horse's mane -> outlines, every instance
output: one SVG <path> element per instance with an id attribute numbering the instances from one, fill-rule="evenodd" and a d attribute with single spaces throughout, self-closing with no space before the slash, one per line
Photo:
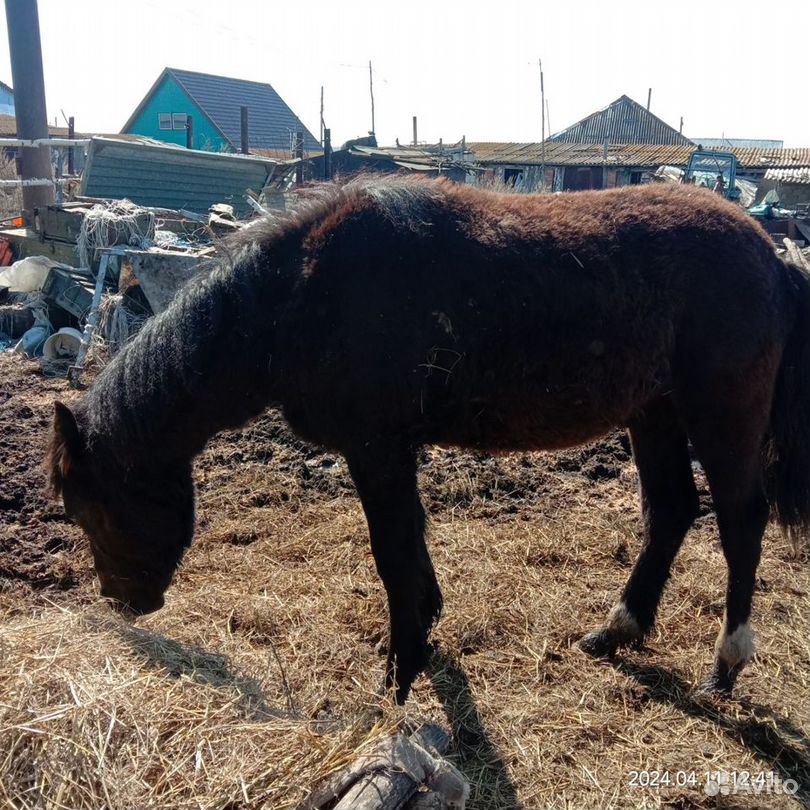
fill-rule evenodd
<path id="1" fill-rule="evenodd" d="M 219 256 L 209 269 L 204 269 L 179 292 L 168 309 L 149 320 L 136 338 L 122 350 L 100 374 L 74 411 L 88 448 L 103 449 L 104 459 L 117 467 L 129 467 L 144 461 L 145 452 L 172 453 L 173 425 L 199 407 L 201 400 L 231 380 L 236 385 L 235 367 L 258 352 L 267 320 L 268 302 L 289 292 L 301 273 L 301 244 L 319 223 L 328 223 L 330 218 L 371 204 L 397 226 L 417 230 L 426 217 L 426 208 L 439 202 L 444 184 L 409 178 L 357 176 L 344 183 L 319 184 L 296 193 L 290 210 L 260 218 L 218 245 Z M 265 368 L 255 359 L 253 373 L 260 385 Z M 154 437 L 162 436 L 157 446 Z"/>

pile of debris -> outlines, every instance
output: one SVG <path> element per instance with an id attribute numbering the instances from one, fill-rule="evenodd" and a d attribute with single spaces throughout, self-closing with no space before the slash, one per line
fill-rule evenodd
<path id="1" fill-rule="evenodd" d="M 216 240 L 241 227 L 230 205 L 216 204 L 204 216 L 190 211 L 142 207 L 127 200 L 83 199 L 38 210 L 34 216 L 17 217 L 0 230 L 0 301 L 0 350 L 8 349 L 40 361 L 47 370 L 77 378 L 90 348 L 100 346 L 113 353 L 125 344 L 147 318 L 166 308 L 176 292 L 190 277 L 204 269 L 216 252 Z"/>

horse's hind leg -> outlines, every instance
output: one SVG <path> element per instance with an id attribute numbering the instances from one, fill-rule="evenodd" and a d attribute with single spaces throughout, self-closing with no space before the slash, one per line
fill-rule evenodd
<path id="1" fill-rule="evenodd" d="M 426 666 L 429 657 L 428 638 L 433 623 L 438 619 L 442 606 L 442 597 L 425 543 L 425 514 L 418 495 L 415 458 L 412 450 L 396 446 L 364 445 L 345 454 L 367 518 L 372 549 L 377 569 L 387 592 L 390 621 L 390 642 L 386 673 L 386 687 L 396 686 L 396 702 L 403 703 L 417 674 Z"/>
<path id="2" fill-rule="evenodd" d="M 719 419 L 701 422 L 689 428 L 695 450 L 704 468 L 712 495 L 722 547 L 728 568 L 724 625 L 717 639 L 713 669 L 703 684 L 703 690 L 727 693 L 731 691 L 739 673 L 754 654 L 754 640 L 749 624 L 757 568 L 760 558 L 762 538 L 769 514 L 769 507 L 762 486 L 762 447 L 770 404 L 762 400 L 743 412 L 742 403 L 738 403 L 739 411 L 731 408 Z"/>
<path id="3" fill-rule="evenodd" d="M 619 601 L 611 611 L 604 626 L 584 637 L 579 644 L 582 649 L 595 656 L 611 656 L 620 645 L 640 642 L 653 626 L 658 605 L 674 559 L 688 530 L 697 514 L 698 498 L 692 474 L 687 436 L 670 402 L 662 400 L 648 407 L 629 427 L 634 459 L 637 466 L 644 528 L 644 544 Z"/>

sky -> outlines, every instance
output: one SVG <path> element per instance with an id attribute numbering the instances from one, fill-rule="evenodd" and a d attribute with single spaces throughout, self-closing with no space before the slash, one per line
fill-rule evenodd
<path id="1" fill-rule="evenodd" d="M 372 127 L 368 62 L 372 63 L 375 127 L 379 144 L 412 141 L 412 116 L 418 116 L 418 141 L 454 143 L 466 135 L 467 141 L 533 142 L 541 140 L 540 59 L 548 108 L 546 133 L 560 131 L 625 94 L 645 105 L 651 87 L 651 111 L 676 129 L 684 118 L 684 134 L 693 139 L 728 137 L 784 140 L 786 146 L 810 146 L 810 120 L 799 107 L 806 80 L 810 1 L 782 0 L 772 9 L 740 2 L 559 0 L 409 3 L 306 0 L 302 3 L 271 0 L 38 0 L 49 121 L 65 125 L 65 116 L 74 116 L 78 132 L 117 133 L 166 66 L 270 83 L 315 136 L 319 136 L 321 87 L 324 95 L 324 117 L 335 145 L 367 133 Z M 0 12 L 0 80 L 12 84 L 4 13 Z"/>

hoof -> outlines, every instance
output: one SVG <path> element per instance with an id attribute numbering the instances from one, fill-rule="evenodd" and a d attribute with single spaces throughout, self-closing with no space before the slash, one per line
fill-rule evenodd
<path id="1" fill-rule="evenodd" d="M 403 659 L 390 657 L 387 663 L 385 682 L 385 690 L 394 692 L 394 700 L 397 705 L 403 705 L 406 701 L 413 683 L 417 676 L 426 669 L 434 648 L 432 644 L 425 642 L 418 655 Z"/>
<path id="2" fill-rule="evenodd" d="M 697 693 L 717 697 L 731 697 L 737 677 L 742 668 L 741 666 L 730 667 L 722 661 L 718 661 L 711 672 L 704 680 L 698 688 Z"/>
<path id="3" fill-rule="evenodd" d="M 589 633 L 579 640 L 578 645 L 581 650 L 594 657 L 601 658 L 606 658 L 613 657 L 618 647 L 618 642 L 614 634 L 604 628 L 590 633 Z"/>

